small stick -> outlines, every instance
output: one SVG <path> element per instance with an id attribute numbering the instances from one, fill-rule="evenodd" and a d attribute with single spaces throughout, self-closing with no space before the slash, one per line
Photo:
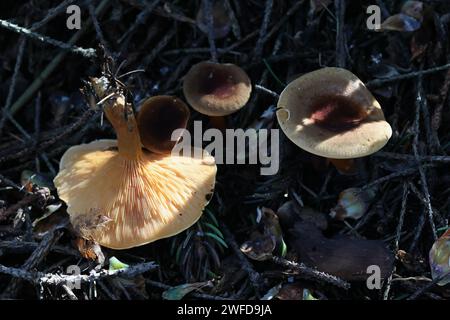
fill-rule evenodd
<path id="1" fill-rule="evenodd" d="M 392 82 L 408 79 L 430 74 L 445 70 L 450 69 L 450 63 L 448 64 L 432 68 L 426 70 L 422 70 L 408 73 L 400 75 L 385 79 L 377 79 L 367 82 L 366 85 L 369 88 L 376 88 Z"/>
<path id="2" fill-rule="evenodd" d="M 415 292 L 409 297 L 408 296 L 407 300 L 414 300 L 431 288 L 440 281 L 446 278 L 446 277 L 450 276 L 450 271 L 448 271 L 437 278 L 433 280 L 429 283 Z"/>
<path id="3" fill-rule="evenodd" d="M 212 0 L 203 0 L 202 2 L 203 8 L 205 11 L 206 21 L 208 32 L 207 31 L 207 36 L 210 48 L 211 59 L 213 62 L 217 62 L 217 52 L 215 43 L 214 38 L 214 21 L 212 4 Z"/>
<path id="4" fill-rule="evenodd" d="M 22 36 L 19 41 L 19 46 L 18 50 L 17 57 L 11 82 L 8 93 L 5 105 L 2 110 L 2 115 L 0 121 L 0 138 L 2 137 L 2 133 L 4 125 L 9 114 L 10 116 L 9 110 L 12 100 L 16 86 L 17 78 L 22 61 L 26 42 L 26 38 Z"/>
<path id="5" fill-rule="evenodd" d="M 414 155 L 417 161 L 419 156 L 418 148 L 419 130 L 420 112 L 421 106 L 424 101 L 422 91 L 423 91 L 422 82 L 423 77 L 419 76 L 417 83 L 417 89 L 415 117 L 414 125 L 413 129 L 414 133 L 414 137 L 412 146 Z M 419 164 L 418 169 L 421 182 L 422 192 L 424 193 L 425 205 L 428 214 L 428 218 L 433 234 L 434 240 L 438 239 L 436 229 L 433 218 L 434 213 L 431 204 L 430 193 L 429 195 L 428 185 L 424 170 L 421 164 Z"/>
<path id="6" fill-rule="evenodd" d="M 126 269 L 114 270 L 110 271 L 105 269 L 98 271 L 92 270 L 89 275 L 79 275 L 57 274 L 29 271 L 17 268 L 9 267 L 0 264 L 0 273 L 6 274 L 16 278 L 22 279 L 36 284 L 59 285 L 58 284 L 79 282 L 86 283 L 103 279 L 122 276 L 131 278 L 150 271 L 156 270 L 159 266 L 153 262 L 148 262 L 131 266 Z"/>
<path id="7" fill-rule="evenodd" d="M 256 292 L 256 295 L 259 296 L 259 291 L 262 278 L 260 274 L 256 272 L 251 264 L 248 260 L 246 256 L 242 253 L 233 235 L 230 231 L 227 226 L 221 223 L 221 230 L 222 230 L 226 240 L 233 250 L 235 254 L 241 263 L 243 270 L 246 271 L 249 276 L 250 281 L 252 285 Z"/>
<path id="8" fill-rule="evenodd" d="M 66 43 L 35 32 L 23 27 L 17 25 L 6 20 L 0 19 L 0 26 L 5 28 L 11 31 L 21 34 L 30 38 L 36 40 L 58 47 L 64 50 L 79 54 L 86 58 L 92 58 L 96 56 L 95 50 L 91 48 L 86 49 L 84 48 L 78 47 L 69 43 Z"/>
<path id="9" fill-rule="evenodd" d="M 376 153 L 373 156 L 377 157 L 381 157 L 394 159 L 398 160 L 415 161 L 417 158 L 419 161 L 438 162 L 450 162 L 450 156 L 420 156 L 416 157 L 413 155 L 407 154 L 403 154 L 388 152 L 381 151 Z"/>
<path id="10" fill-rule="evenodd" d="M 397 254 L 399 247 L 399 243 L 401 235 L 401 231 L 404 223 L 404 218 L 406 211 L 407 197 L 408 199 L 409 189 L 407 183 L 404 182 L 403 185 L 402 201 L 401 208 L 398 225 L 397 226 L 395 242 L 394 247 L 394 254 Z M 393 276 L 396 270 L 396 267 L 394 266 L 388 279 L 387 280 L 386 288 L 383 294 L 383 300 L 388 300 Z"/>
<path id="11" fill-rule="evenodd" d="M 231 23 L 232 31 L 235 37 L 239 40 L 241 39 L 241 32 L 238 20 L 237 19 L 233 9 L 232 8 L 229 0 L 225 0 L 224 3 L 224 5 Z"/>
<path id="12" fill-rule="evenodd" d="M 336 66 L 338 67 L 345 68 L 346 63 L 345 40 L 345 35 L 344 30 L 345 26 L 344 21 L 346 6 L 345 0 L 334 0 L 336 15 Z"/>
<path id="13" fill-rule="evenodd" d="M 271 260 L 275 263 L 288 268 L 292 268 L 299 272 L 299 275 L 308 280 L 313 279 L 328 283 L 347 290 L 351 287 L 350 283 L 341 279 L 337 277 L 305 266 L 304 264 L 291 261 L 285 259 L 277 256 L 273 256 Z"/>
<path id="14" fill-rule="evenodd" d="M 255 87 L 255 89 L 259 90 L 268 94 L 277 99 L 279 98 L 279 94 L 267 88 L 262 85 L 258 84 L 256 84 Z"/>
<path id="15" fill-rule="evenodd" d="M 262 54 L 264 43 L 265 43 L 267 39 L 266 34 L 267 36 L 267 31 L 273 6 L 273 0 L 266 0 L 263 19 L 261 25 L 259 33 L 259 37 L 256 44 L 254 52 L 254 59 L 256 60 L 260 58 Z"/>

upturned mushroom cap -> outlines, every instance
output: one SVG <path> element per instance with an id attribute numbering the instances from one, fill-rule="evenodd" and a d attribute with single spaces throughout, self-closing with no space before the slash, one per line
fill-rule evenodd
<path id="1" fill-rule="evenodd" d="M 177 129 L 185 129 L 190 115 L 189 109 L 185 103 L 180 99 L 172 96 L 155 96 L 145 100 L 142 105 L 136 119 L 142 144 L 148 150 L 158 153 L 168 153 L 172 150 L 180 136 L 172 137 L 176 140 L 171 140 L 173 132 Z"/>
<path id="2" fill-rule="evenodd" d="M 247 74 L 240 68 L 233 64 L 222 64 L 210 62 L 200 62 L 192 67 L 186 75 L 183 84 L 183 89 L 186 100 L 195 110 L 203 114 L 211 116 L 223 116 L 231 114 L 242 108 L 248 102 L 251 92 L 251 82 Z"/>
<path id="3" fill-rule="evenodd" d="M 301 148 L 311 153 L 324 157 L 338 159 L 348 159 L 361 157 L 369 155 L 381 149 L 387 142 L 391 136 L 392 132 L 390 125 L 386 122 L 380 105 L 365 86 L 362 81 L 349 71 L 341 68 L 324 68 L 304 75 L 291 82 L 283 91 L 278 102 L 277 118 L 280 126 L 288 138 Z"/>
<path id="4" fill-rule="evenodd" d="M 72 147 L 65 152 L 60 163 L 60 170 L 54 181 L 59 197 L 66 202 L 71 221 L 76 229 L 99 216 L 109 222 L 100 228 L 92 228 L 81 235 L 109 248 L 124 249 L 141 245 L 174 235 L 188 228 L 198 220 L 204 207 L 208 203 L 214 188 L 216 169 L 214 158 L 203 152 L 203 158 L 154 154 L 141 149 L 141 144 L 132 111 L 125 106 L 124 97 L 120 95 L 104 108 L 105 113 L 115 128 L 119 140 L 100 140 Z"/>

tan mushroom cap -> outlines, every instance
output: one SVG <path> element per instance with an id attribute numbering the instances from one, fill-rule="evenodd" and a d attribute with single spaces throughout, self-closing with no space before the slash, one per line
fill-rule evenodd
<path id="1" fill-rule="evenodd" d="M 348 159 L 361 157 L 369 155 L 379 150 L 385 145 L 392 135 L 392 129 L 385 119 L 380 105 L 359 78 L 348 70 L 330 67 L 307 73 L 288 84 L 281 94 L 278 103 L 277 119 L 281 128 L 289 139 L 306 151 L 324 157 L 338 159 Z"/>
<path id="2" fill-rule="evenodd" d="M 177 234 L 194 224 L 200 217 L 204 208 L 212 196 L 215 181 L 216 169 L 214 158 L 201 150 L 196 150 L 202 157 L 196 157 L 156 154 L 142 150 L 133 113 L 126 109 L 123 96 L 119 96 L 116 101 L 103 109 L 116 130 L 118 140 L 100 140 L 72 147 L 65 152 L 60 163 L 60 170 L 54 181 L 59 197 L 66 202 L 70 219 L 76 230 L 81 228 L 83 223 L 94 220 L 99 216 L 106 217 L 109 222 L 104 227 L 91 229 L 87 237 L 85 232 L 82 236 L 109 248 L 124 249 L 142 245 Z"/>
<path id="3" fill-rule="evenodd" d="M 186 75 L 183 82 L 183 89 L 186 100 L 196 111 L 209 116 L 225 116 L 233 113 L 239 110 L 248 102 L 251 92 L 251 82 L 247 74 L 239 67 L 233 64 L 222 64 L 210 62 L 200 62 L 192 67 Z"/>
<path id="4" fill-rule="evenodd" d="M 158 153 L 170 153 L 178 140 L 181 136 L 181 132 L 176 136 L 172 135 L 176 129 L 185 129 L 190 115 L 189 107 L 179 98 L 172 96 L 155 96 L 145 100 L 142 105 L 136 119 L 142 144 L 148 150 Z"/>

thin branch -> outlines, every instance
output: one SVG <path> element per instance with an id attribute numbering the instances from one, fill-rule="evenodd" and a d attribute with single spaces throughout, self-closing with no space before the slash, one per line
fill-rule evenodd
<path id="1" fill-rule="evenodd" d="M 0 19 L 0 26 L 5 28 L 11 31 L 21 34 L 30 38 L 36 40 L 58 47 L 64 50 L 79 54 L 86 58 L 92 58 L 96 56 L 95 50 L 91 48 L 86 49 L 84 48 L 78 47 L 74 45 L 60 41 L 38 33 L 26 28 L 17 25 L 6 20 Z"/>

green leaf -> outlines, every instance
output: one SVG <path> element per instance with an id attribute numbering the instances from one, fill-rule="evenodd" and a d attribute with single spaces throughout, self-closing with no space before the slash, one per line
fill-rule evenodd
<path id="1" fill-rule="evenodd" d="M 209 215 L 207 216 L 211 219 L 215 226 L 218 226 L 219 225 L 217 220 L 215 216 L 212 212 L 211 210 L 207 209 L 205 209 L 205 212 Z"/>
<path id="2" fill-rule="evenodd" d="M 193 291 L 201 288 L 209 284 L 209 282 L 200 282 L 198 283 L 192 283 L 184 284 L 174 287 L 171 288 L 167 290 L 162 293 L 162 298 L 166 300 L 180 300 L 189 293 Z"/>
<path id="3" fill-rule="evenodd" d="M 218 242 L 219 243 L 226 248 L 228 248 L 228 246 L 224 240 L 217 236 L 217 235 L 210 232 L 205 232 L 204 235 L 212 238 Z"/>
<path id="4" fill-rule="evenodd" d="M 215 226 L 209 223 L 205 223 L 205 225 L 214 231 L 217 235 L 223 239 L 224 237 L 221 231 Z"/>
<path id="5" fill-rule="evenodd" d="M 122 262 L 115 257 L 114 256 L 109 259 L 109 271 L 112 271 L 125 269 L 129 268 L 129 265 Z"/>

